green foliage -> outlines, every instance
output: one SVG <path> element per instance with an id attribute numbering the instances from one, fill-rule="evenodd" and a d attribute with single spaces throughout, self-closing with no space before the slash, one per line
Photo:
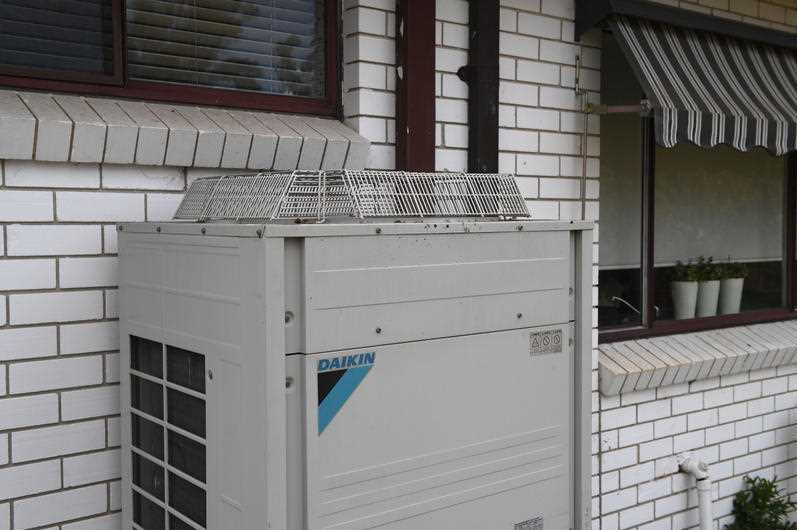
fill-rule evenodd
<path id="1" fill-rule="evenodd" d="M 788 515 L 797 509 L 797 504 L 788 500 L 788 496 L 784 495 L 777 487 L 774 482 L 758 477 L 754 478 L 744 477 L 746 489 L 736 494 L 733 503 L 733 514 L 736 520 L 731 524 L 726 526 L 726 530 L 797 530 L 797 524 L 788 522 Z"/>
<path id="2" fill-rule="evenodd" d="M 717 266 L 720 267 L 722 279 L 745 278 L 747 277 L 749 273 L 747 265 L 743 263 L 735 263 L 731 261 L 730 255 L 727 263 Z"/>
<path id="3" fill-rule="evenodd" d="M 690 261 L 685 264 L 682 261 L 678 260 L 671 271 L 671 281 L 682 282 L 687 282 L 698 281 L 699 278 L 697 266 Z"/>
<path id="4" fill-rule="evenodd" d="M 713 263 L 713 257 L 704 258 L 704 256 L 700 256 L 696 265 L 698 281 L 712 281 L 721 279 L 721 267 Z"/>

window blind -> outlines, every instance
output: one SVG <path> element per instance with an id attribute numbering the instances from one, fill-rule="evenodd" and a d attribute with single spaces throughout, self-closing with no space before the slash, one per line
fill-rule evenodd
<path id="1" fill-rule="evenodd" d="M 111 0 L 0 0 L 0 66 L 41 68 L 50 70 L 113 74 L 113 29 Z"/>
<path id="2" fill-rule="evenodd" d="M 324 95 L 324 0 L 127 0 L 126 16 L 128 57 L 128 77 L 132 79 L 167 82 L 206 87 L 256 91 L 274 94 L 319 97 Z"/>

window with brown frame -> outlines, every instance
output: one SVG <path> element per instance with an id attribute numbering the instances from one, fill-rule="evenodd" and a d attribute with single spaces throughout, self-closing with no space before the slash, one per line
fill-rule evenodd
<path id="1" fill-rule="evenodd" d="M 601 117 L 601 199 L 598 314 L 600 342 L 606 342 L 797 317 L 795 311 L 795 257 L 797 189 L 794 154 L 778 157 L 760 149 L 742 153 L 724 145 L 709 149 L 683 143 L 668 149 L 656 146 L 652 118 L 629 114 L 612 114 Z M 610 38 L 604 44 L 604 81 L 602 101 L 610 106 L 644 98 L 640 85 Z"/>
<path id="2" fill-rule="evenodd" d="M 14 87 L 191 103 L 334 115 L 338 108 L 337 65 L 337 2 L 325 0 L 3 0 L 0 4 L 0 85 Z"/>

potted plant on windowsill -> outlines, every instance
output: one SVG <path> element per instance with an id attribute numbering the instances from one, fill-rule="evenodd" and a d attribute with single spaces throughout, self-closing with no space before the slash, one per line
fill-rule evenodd
<path id="1" fill-rule="evenodd" d="M 670 285 L 674 311 L 674 318 L 678 320 L 694 318 L 696 311 L 696 305 L 698 289 L 698 281 L 697 270 L 695 266 L 691 261 L 686 264 L 679 260 L 673 269 Z"/>
<path id="2" fill-rule="evenodd" d="M 731 263 L 729 257 L 729 262 L 723 265 L 722 268 L 719 302 L 719 314 L 723 315 L 740 313 L 741 302 L 745 278 L 749 275 L 747 267 L 744 263 Z"/>
<path id="3" fill-rule="evenodd" d="M 707 317 L 716 316 L 717 312 L 720 287 L 721 270 L 713 262 L 713 257 L 705 258 L 701 255 L 696 266 L 699 285 L 698 290 L 696 308 L 696 317 Z"/>

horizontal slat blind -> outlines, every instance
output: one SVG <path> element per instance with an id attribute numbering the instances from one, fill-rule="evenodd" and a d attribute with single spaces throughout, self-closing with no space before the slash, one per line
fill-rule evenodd
<path id="1" fill-rule="evenodd" d="M 319 97 L 324 95 L 324 1 L 318 0 L 127 0 L 128 78 L 133 79 L 189 84 L 196 86 L 256 91 L 276 94 Z"/>
<path id="2" fill-rule="evenodd" d="M 109 74 L 113 74 L 113 29 L 111 0 L 0 0 L 0 66 L 41 68 L 52 70 Z"/>

